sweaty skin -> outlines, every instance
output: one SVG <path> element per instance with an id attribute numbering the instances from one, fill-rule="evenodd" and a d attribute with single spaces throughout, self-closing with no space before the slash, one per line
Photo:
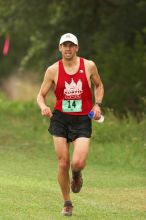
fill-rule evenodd
<path id="1" fill-rule="evenodd" d="M 58 75 L 58 62 L 57 62 L 47 68 L 44 78 L 44 80 L 41 86 L 37 99 L 37 101 L 40 107 L 42 115 L 51 117 L 52 113 L 50 107 L 45 104 L 45 98 L 48 92 L 49 92 L 52 85 L 53 84 L 57 85 Z M 68 73 L 73 74 L 78 71 L 79 65 L 79 57 L 75 54 L 78 50 L 78 46 L 68 42 L 63 44 L 59 46 L 59 49 L 62 54 L 62 59 L 65 70 Z M 86 72 L 86 76 L 88 81 L 89 86 L 91 87 L 91 81 L 94 85 L 94 90 L 95 102 L 100 103 L 102 102 L 103 96 L 104 94 L 103 85 L 99 76 L 97 68 L 94 62 L 93 61 L 84 59 L 85 68 Z M 95 120 L 100 118 L 101 114 L 101 111 L 99 106 L 98 105 L 94 105 L 92 109 L 94 113 L 94 117 L 93 117 Z"/>

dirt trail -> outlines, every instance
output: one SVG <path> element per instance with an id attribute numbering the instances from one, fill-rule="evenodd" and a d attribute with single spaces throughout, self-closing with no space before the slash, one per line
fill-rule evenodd
<path id="1" fill-rule="evenodd" d="M 17 100 L 26 101 L 36 99 L 36 97 L 40 87 L 40 85 L 32 76 L 28 76 L 28 75 L 24 77 L 23 76 L 15 75 L 11 75 L 10 77 L 3 81 L 2 87 L 2 91 L 11 99 L 13 100 Z"/>

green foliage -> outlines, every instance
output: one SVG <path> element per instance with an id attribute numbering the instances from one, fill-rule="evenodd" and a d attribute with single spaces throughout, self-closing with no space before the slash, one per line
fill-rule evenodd
<path id="1" fill-rule="evenodd" d="M 113 109 L 117 113 L 121 115 L 124 113 L 125 114 L 130 111 L 131 112 L 138 116 L 139 113 L 146 112 L 145 108 L 145 104 L 142 99 L 146 96 L 146 93 L 144 89 L 146 85 L 146 74 L 145 76 L 146 68 L 146 62 L 145 58 L 146 54 L 145 52 L 146 48 L 144 42 L 143 44 L 142 38 L 138 35 L 136 37 L 135 44 L 133 48 L 127 47 L 122 44 L 116 44 L 110 49 L 108 53 L 102 56 L 98 55 L 97 59 L 101 65 L 101 75 L 104 80 L 105 90 L 109 94 L 105 94 L 106 98 L 106 105 Z"/>
<path id="2" fill-rule="evenodd" d="M 0 110 L 2 114 L 7 115 L 11 115 L 15 117 L 16 116 L 27 117 L 31 116 L 35 114 L 35 116 L 37 112 L 38 114 L 38 109 L 36 105 L 32 101 L 28 102 L 11 101 L 4 95 L 0 93 Z"/>
<path id="3" fill-rule="evenodd" d="M 146 121 L 145 119 L 139 122 L 130 114 L 128 114 L 128 118 L 120 119 L 114 116 L 112 112 L 107 112 L 105 115 L 105 123 L 97 125 L 97 123 L 93 121 L 93 131 L 92 146 L 90 154 L 90 158 L 92 162 L 99 164 L 108 165 L 113 165 L 113 167 L 118 166 L 135 167 L 139 168 L 142 167 L 146 169 L 145 161 L 146 157 L 146 142 L 145 131 Z"/>
<path id="4" fill-rule="evenodd" d="M 146 12 L 146 2 L 142 0 L 117 1 L 113 0 L 109 0 L 103 1 L 99 0 L 69 1 L 64 0 L 44 1 L 36 0 L 28 1 L 21 0 L 7 1 L 1 0 L 0 5 L 1 43 L 3 44 L 5 35 L 9 32 L 11 45 L 9 54 L 6 58 L 0 55 L 2 61 L 0 65 L 0 76 L 3 77 L 11 73 L 15 68 L 35 70 L 38 73 L 44 73 L 48 65 L 56 61 L 61 56 L 58 52 L 58 44 L 60 35 L 66 32 L 73 32 L 79 38 L 80 46 L 80 50 L 79 55 L 95 61 L 101 74 L 101 77 L 105 85 L 105 105 L 113 109 L 119 115 L 125 114 L 129 111 L 136 115 L 142 114 L 145 110 L 145 95 L 146 50 Z"/>

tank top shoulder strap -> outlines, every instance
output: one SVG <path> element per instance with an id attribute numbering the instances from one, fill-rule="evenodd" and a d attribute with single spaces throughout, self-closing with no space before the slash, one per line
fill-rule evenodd
<path id="1" fill-rule="evenodd" d="M 63 72 L 64 70 L 64 68 L 62 60 L 61 59 L 57 62 L 59 62 L 59 72 Z"/>
<path id="2" fill-rule="evenodd" d="M 80 58 L 80 70 L 85 70 L 85 67 L 84 60 L 81 56 Z"/>
<path id="3" fill-rule="evenodd" d="M 60 59 L 58 62 L 59 66 L 58 64 L 58 74 L 59 72 L 58 78 L 59 80 L 64 78 L 65 72 L 62 60 Z"/>

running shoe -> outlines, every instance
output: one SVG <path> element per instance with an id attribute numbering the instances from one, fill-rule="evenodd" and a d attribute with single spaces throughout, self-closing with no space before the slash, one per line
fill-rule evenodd
<path id="1" fill-rule="evenodd" d="M 79 193 L 81 189 L 83 184 L 83 180 L 81 172 L 80 171 L 79 175 L 74 175 L 72 176 L 71 185 L 72 192 L 77 193 Z"/>
<path id="2" fill-rule="evenodd" d="M 61 212 L 63 216 L 72 216 L 72 211 L 73 207 L 72 204 L 64 204 L 64 206 L 62 212 Z"/>

